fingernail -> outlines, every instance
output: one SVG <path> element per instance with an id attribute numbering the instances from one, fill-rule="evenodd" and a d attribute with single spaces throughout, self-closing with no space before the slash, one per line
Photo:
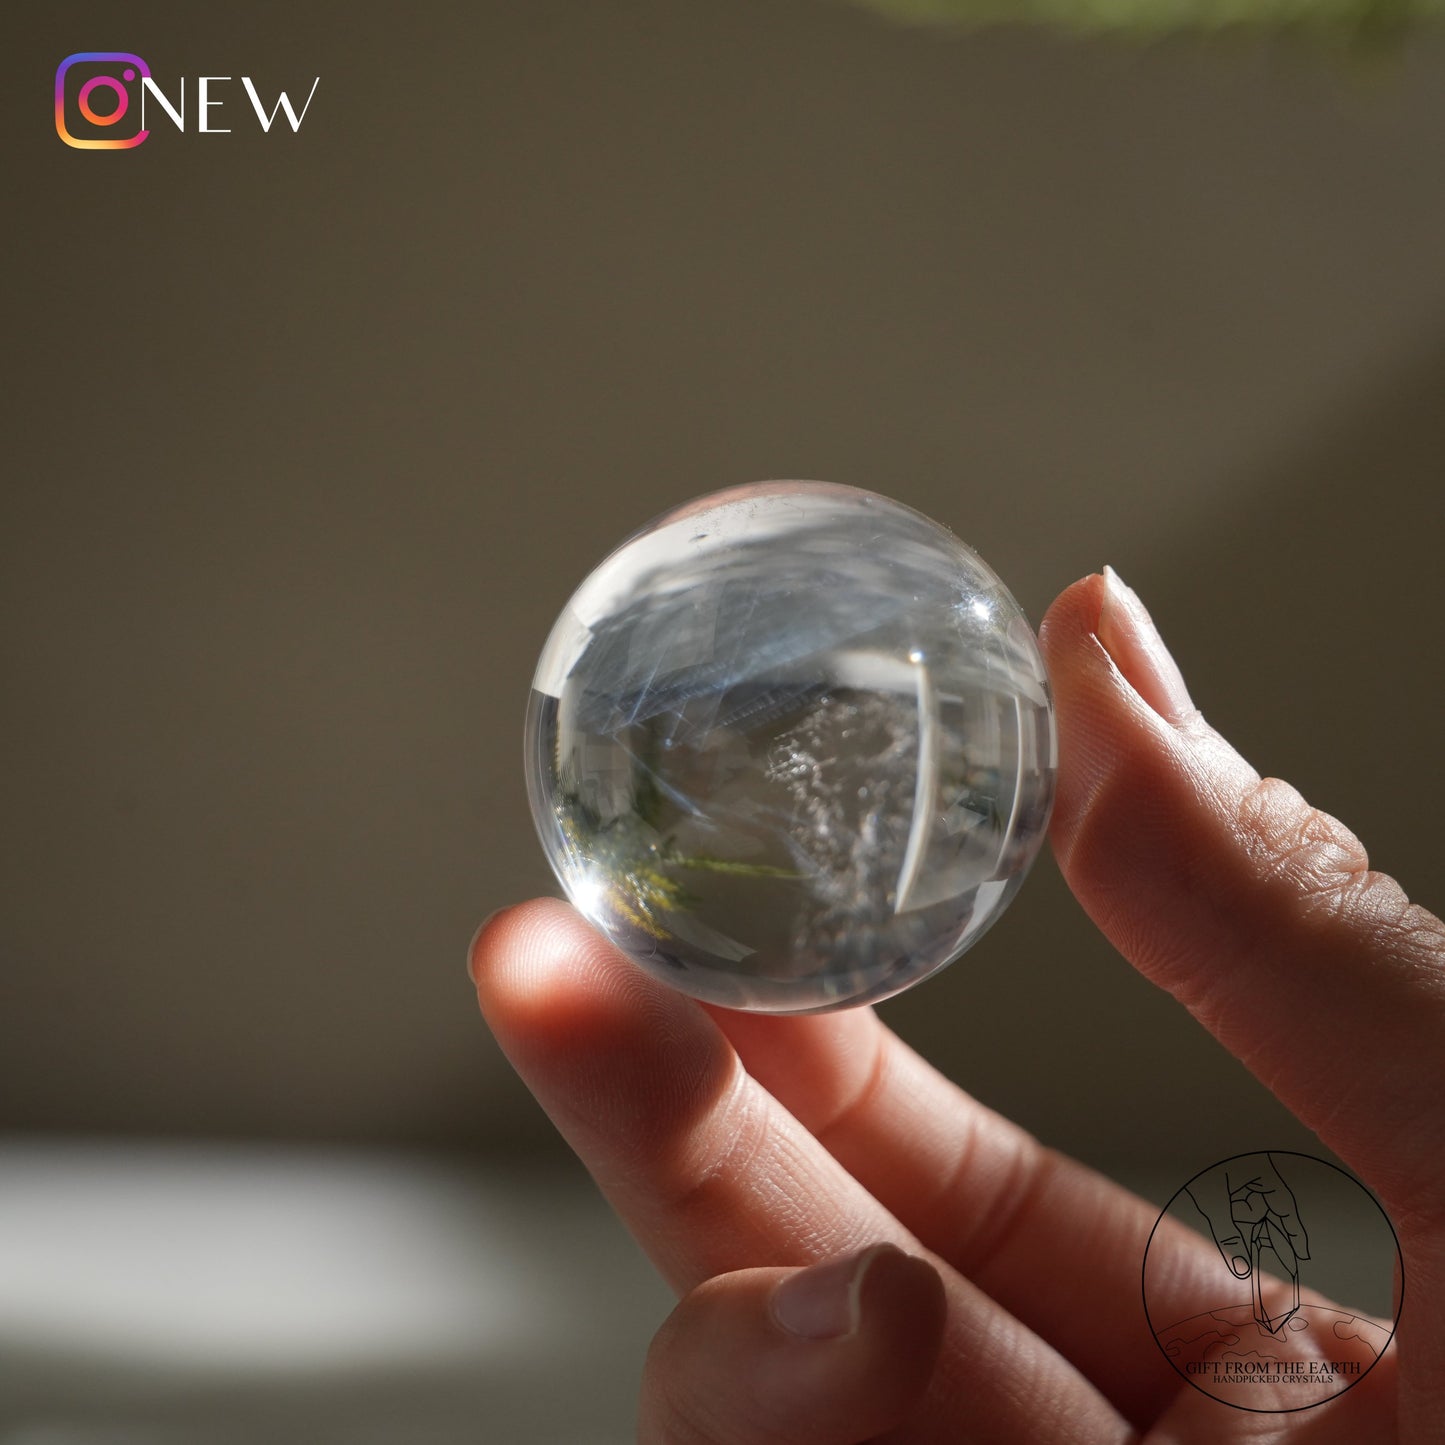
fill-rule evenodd
<path id="1" fill-rule="evenodd" d="M 466 956 L 466 970 L 468 977 L 475 986 L 476 980 L 473 959 L 476 943 L 487 928 L 499 915 L 507 911 L 513 905 L 506 905 L 495 910 L 486 916 L 475 931 L 467 947 Z"/>
<path id="2" fill-rule="evenodd" d="M 809 1339 L 824 1339 L 844 1336 L 857 1330 L 861 1316 L 861 1291 L 864 1279 L 875 1262 L 887 1252 L 903 1253 L 891 1244 L 878 1244 L 855 1253 L 804 1268 L 786 1277 L 775 1289 L 771 1301 L 772 1312 L 776 1321 L 792 1334 Z"/>
<path id="3" fill-rule="evenodd" d="M 1237 1277 L 1244 1278 L 1249 1275 L 1251 1268 L 1249 1260 L 1240 1254 L 1232 1257 L 1231 1266 Z"/>
<path id="4" fill-rule="evenodd" d="M 1110 566 L 1103 568 L 1105 582 L 1104 597 L 1096 634 L 1121 673 L 1152 709 L 1172 724 L 1181 721 L 1195 711 L 1181 673 L 1142 602 Z"/>

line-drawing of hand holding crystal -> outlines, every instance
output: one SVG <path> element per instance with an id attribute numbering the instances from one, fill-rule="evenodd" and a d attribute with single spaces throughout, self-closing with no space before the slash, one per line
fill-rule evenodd
<path id="1" fill-rule="evenodd" d="M 1226 1266 L 1237 1279 L 1250 1279 L 1254 1320 L 1270 1334 L 1279 1334 L 1299 1308 L 1299 1261 L 1310 1259 L 1308 1240 L 1293 1193 L 1269 1154 L 1262 1153 L 1231 1160 L 1192 1181 L 1187 1191 L 1209 1228 Z M 1280 1308 L 1272 1308 L 1264 1296 L 1266 1276 L 1273 1274 L 1288 1286 Z"/>

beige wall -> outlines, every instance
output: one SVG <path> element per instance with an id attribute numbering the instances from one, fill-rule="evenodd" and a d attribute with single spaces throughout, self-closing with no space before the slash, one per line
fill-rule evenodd
<path id="1" fill-rule="evenodd" d="M 960 39 L 909 31 L 840 5 L 764 0 L 573 4 L 199 6 L 79 4 L 32 22 L 10 62 L 3 591 L 5 864 L 0 877 L 0 1119 L 26 1129 L 440 1140 L 548 1151 L 559 1146 L 475 1018 L 461 964 L 471 927 L 492 907 L 551 887 L 525 808 L 519 742 L 529 672 L 559 604 L 604 550 L 652 513 L 693 493 L 762 476 L 816 476 L 885 490 L 945 521 L 991 560 L 1036 621 L 1056 589 L 1111 560 L 1154 609 L 1203 707 L 1252 757 L 1346 819 L 1420 900 L 1439 907 L 1441 490 L 1445 435 L 1445 42 L 1368 70 L 1280 49 L 1082 44 L 1011 33 Z M 884 1012 L 956 1078 L 1057 1143 L 1098 1160 L 1219 1154 L 1306 1138 L 1202 1032 L 1099 942 L 1046 859 L 1002 924 L 965 961 Z M 73 153 L 47 127 L 47 86 L 61 55 L 87 44 L 136 48 L 160 72 L 323 79 L 299 136 L 155 136 L 135 153 Z"/>

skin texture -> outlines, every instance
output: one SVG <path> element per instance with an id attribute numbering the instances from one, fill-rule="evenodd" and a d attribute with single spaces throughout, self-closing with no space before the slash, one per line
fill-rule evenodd
<path id="1" fill-rule="evenodd" d="M 1141 972 L 1174 995 L 1377 1193 L 1397 1228 L 1412 1292 L 1393 1347 L 1360 1384 L 1321 1407 L 1287 1415 L 1235 1412 L 1182 1383 L 1156 1349 L 1139 1306 L 1139 1264 L 1158 1211 L 981 1106 L 903 1043 L 868 1008 L 800 1018 L 747 1015 L 698 1004 L 642 974 L 560 901 L 540 899 L 495 914 L 475 938 L 468 962 L 484 1017 L 510 1060 L 681 1300 L 648 1351 L 638 1415 L 642 1445 L 801 1445 L 1120 1442 L 1308 1441 L 1312 1445 L 1441 1440 L 1445 1385 L 1445 927 L 1370 866 L 1358 839 L 1280 780 L 1262 779 L 1202 718 L 1139 600 L 1108 570 L 1073 583 L 1050 608 L 1039 633 L 1056 695 L 1061 779 L 1050 841 L 1070 886 L 1093 921 Z M 1221 1265 L 1215 1241 L 1180 1233 L 1157 1304 L 1161 1319 Z M 774 1290 L 812 1265 L 819 1271 L 790 1288 L 806 1319 L 843 1328 L 821 1339 L 790 1332 Z M 1261 989 L 1292 998 L 1288 1020 L 1251 1006 Z"/>

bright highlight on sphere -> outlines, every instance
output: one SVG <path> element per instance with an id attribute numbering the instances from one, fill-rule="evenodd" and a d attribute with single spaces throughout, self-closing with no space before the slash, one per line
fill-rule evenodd
<path id="1" fill-rule="evenodd" d="M 815 1012 L 888 998 L 937 971 L 974 944 L 1016 893 L 1043 840 L 1053 796 L 1057 752 L 1052 707 L 1039 647 L 1019 606 L 989 566 L 944 528 L 906 506 L 871 492 L 821 482 L 775 481 L 736 487 L 690 502 L 655 519 L 606 558 L 577 590 L 554 626 L 537 668 L 527 714 L 525 760 L 531 808 L 546 854 L 573 904 L 641 967 L 686 993 L 722 1006 L 768 1012 Z"/>

